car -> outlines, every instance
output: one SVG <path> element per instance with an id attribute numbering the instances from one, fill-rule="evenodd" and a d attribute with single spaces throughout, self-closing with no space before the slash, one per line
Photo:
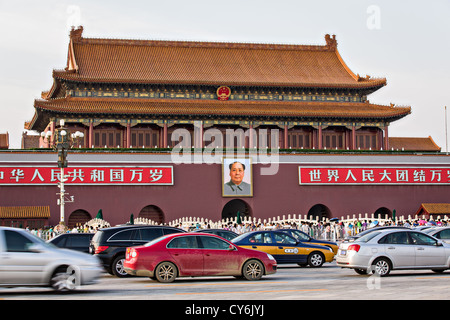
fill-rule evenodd
<path id="1" fill-rule="evenodd" d="M 128 275 L 123 268 L 123 264 L 125 260 L 126 248 L 133 246 L 139 246 L 161 236 L 173 233 L 184 233 L 184 230 L 168 226 L 144 225 L 123 225 L 121 226 L 111 227 L 99 229 L 91 240 L 89 251 L 100 259 L 105 270 L 109 273 L 118 277 L 126 277 Z"/>
<path id="2" fill-rule="evenodd" d="M 421 231 L 432 236 L 446 243 L 449 243 L 450 245 L 450 227 L 434 227 Z"/>
<path id="3" fill-rule="evenodd" d="M 338 249 L 338 246 L 336 242 L 322 240 L 314 239 L 304 232 L 297 229 L 278 229 L 278 231 L 282 231 L 288 233 L 299 241 L 303 243 L 311 244 L 320 245 L 326 246 L 331 248 L 334 254 L 336 254 Z"/>
<path id="4" fill-rule="evenodd" d="M 143 246 L 133 247 L 127 249 L 126 259 L 123 267 L 129 274 L 137 276 L 147 276 L 160 282 L 167 283 L 172 282 L 178 277 L 213 276 L 233 276 L 250 280 L 260 280 L 262 276 L 275 273 L 277 269 L 277 262 L 271 255 L 259 251 L 242 248 L 214 234 L 200 233 L 186 233 L 182 234 L 172 234 L 161 237 L 150 242 Z"/>
<path id="5" fill-rule="evenodd" d="M 225 239 L 230 241 L 231 240 L 238 236 L 238 234 L 230 230 L 218 229 L 201 229 L 193 231 L 196 232 L 200 232 L 204 233 L 213 234 L 217 235 Z"/>
<path id="6" fill-rule="evenodd" d="M 373 232 L 365 235 L 353 242 L 345 242 L 341 243 L 336 258 L 336 263 L 338 267 L 354 269 L 359 274 L 364 274 L 372 272 L 380 276 L 387 276 L 391 270 L 422 269 L 430 269 L 437 272 L 441 272 L 449 268 L 450 264 L 450 245 L 442 242 L 439 240 L 420 231 L 396 229 L 387 229 L 383 230 L 376 230 Z"/>
<path id="7" fill-rule="evenodd" d="M 61 249 L 48 243 L 23 229 L 8 227 L 0 227 L 0 286 L 6 287 L 31 286 L 35 286 L 50 287 L 58 291 L 71 291 L 76 289 L 82 285 L 96 284 L 103 270 L 98 259 L 89 254 L 65 249 Z"/>
<path id="8" fill-rule="evenodd" d="M 325 246 L 308 244 L 299 241 L 285 232 L 279 231 L 254 231 L 252 232 L 245 233 L 233 239 L 231 242 L 241 247 L 258 250 L 271 254 L 276 259 L 278 264 L 286 264 L 295 263 L 301 266 L 321 267 L 324 262 L 332 262 L 334 257 L 334 253 L 331 248 Z"/>
<path id="9" fill-rule="evenodd" d="M 47 241 L 47 242 L 52 244 L 60 248 L 63 248 L 89 253 L 89 248 L 90 242 L 94 235 L 94 233 L 63 233 Z"/>
<path id="10" fill-rule="evenodd" d="M 376 226 L 371 228 L 370 228 L 363 231 L 355 235 L 351 236 L 345 238 L 344 241 L 350 241 L 350 242 L 354 241 L 360 237 L 377 230 L 390 229 L 411 229 L 406 227 L 400 226 Z"/>

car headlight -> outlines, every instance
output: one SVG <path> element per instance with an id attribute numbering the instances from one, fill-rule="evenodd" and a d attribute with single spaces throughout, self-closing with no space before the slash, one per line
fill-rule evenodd
<path id="1" fill-rule="evenodd" d="M 268 258 L 271 260 L 272 260 L 276 261 L 274 257 L 271 255 L 267 253 Z"/>

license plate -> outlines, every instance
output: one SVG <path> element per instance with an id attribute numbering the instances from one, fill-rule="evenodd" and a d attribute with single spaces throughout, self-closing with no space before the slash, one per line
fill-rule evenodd
<path id="1" fill-rule="evenodd" d="M 345 250 L 340 250 L 340 255 L 346 255 L 347 251 Z"/>

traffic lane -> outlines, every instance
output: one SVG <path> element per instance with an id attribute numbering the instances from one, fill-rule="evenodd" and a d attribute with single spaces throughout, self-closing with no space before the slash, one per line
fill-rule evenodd
<path id="1" fill-rule="evenodd" d="M 164 284 L 142 277 L 118 278 L 104 274 L 98 284 L 85 286 L 73 293 L 59 294 L 50 289 L 34 288 L 0 288 L 0 299 L 5 300 L 43 300 L 47 299 L 56 300 L 204 300 L 216 299 L 221 300 L 273 300 L 277 299 L 286 300 L 307 300 L 328 299 L 332 300 L 369 299 L 447 299 L 450 295 L 450 288 L 447 284 L 450 277 L 449 270 L 439 275 L 428 270 L 420 271 L 394 271 L 389 277 L 381 278 L 371 275 L 362 276 L 349 269 L 342 269 L 331 263 L 318 268 L 301 268 L 295 265 L 280 265 L 277 274 L 264 277 L 261 281 L 248 281 L 227 277 L 178 278 L 174 283 Z"/>

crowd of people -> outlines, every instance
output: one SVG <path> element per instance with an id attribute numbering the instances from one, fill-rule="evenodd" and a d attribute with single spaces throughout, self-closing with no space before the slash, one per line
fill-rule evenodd
<path id="1" fill-rule="evenodd" d="M 383 225 L 386 226 L 400 226 L 412 228 L 426 225 L 433 226 L 450 226 L 450 222 L 445 219 L 439 219 L 435 220 L 427 219 L 421 219 L 407 220 L 399 219 L 395 221 L 391 219 L 382 221 L 365 219 L 355 219 L 353 220 L 329 222 L 323 221 L 289 221 L 262 223 L 245 222 L 241 223 L 230 222 L 227 224 L 219 226 L 197 222 L 178 224 L 173 226 L 187 231 L 191 231 L 203 229 L 219 228 L 232 231 L 238 234 L 254 231 L 267 230 L 292 229 L 298 229 L 304 232 L 313 238 L 324 240 L 333 240 L 335 241 L 343 239 L 349 236 L 355 235 L 370 228 Z M 63 228 L 59 225 L 53 227 L 34 229 L 27 228 L 28 231 L 45 240 L 50 239 L 64 232 L 81 233 L 94 233 L 103 226 L 99 225 L 94 226 L 86 224 L 78 224 L 72 228 Z"/>
<path id="2" fill-rule="evenodd" d="M 316 221 L 312 222 L 308 221 L 301 221 L 297 222 L 291 221 L 268 223 L 263 224 L 261 223 L 229 223 L 220 228 L 232 231 L 238 234 L 254 231 L 266 230 L 289 229 L 299 229 L 313 238 L 324 240 L 338 240 L 346 238 L 348 236 L 353 236 L 370 228 L 380 226 L 401 226 L 411 228 L 428 225 L 433 226 L 450 226 L 449 220 L 439 219 L 435 220 L 427 219 L 419 219 L 407 220 L 399 219 L 395 221 L 391 219 L 382 221 L 381 224 L 378 220 L 362 219 L 355 219 L 347 221 L 326 222 Z M 202 229 L 211 229 L 210 224 L 203 225 L 199 223 L 190 223 L 192 224 L 175 225 L 183 230 L 190 231 Z"/>

